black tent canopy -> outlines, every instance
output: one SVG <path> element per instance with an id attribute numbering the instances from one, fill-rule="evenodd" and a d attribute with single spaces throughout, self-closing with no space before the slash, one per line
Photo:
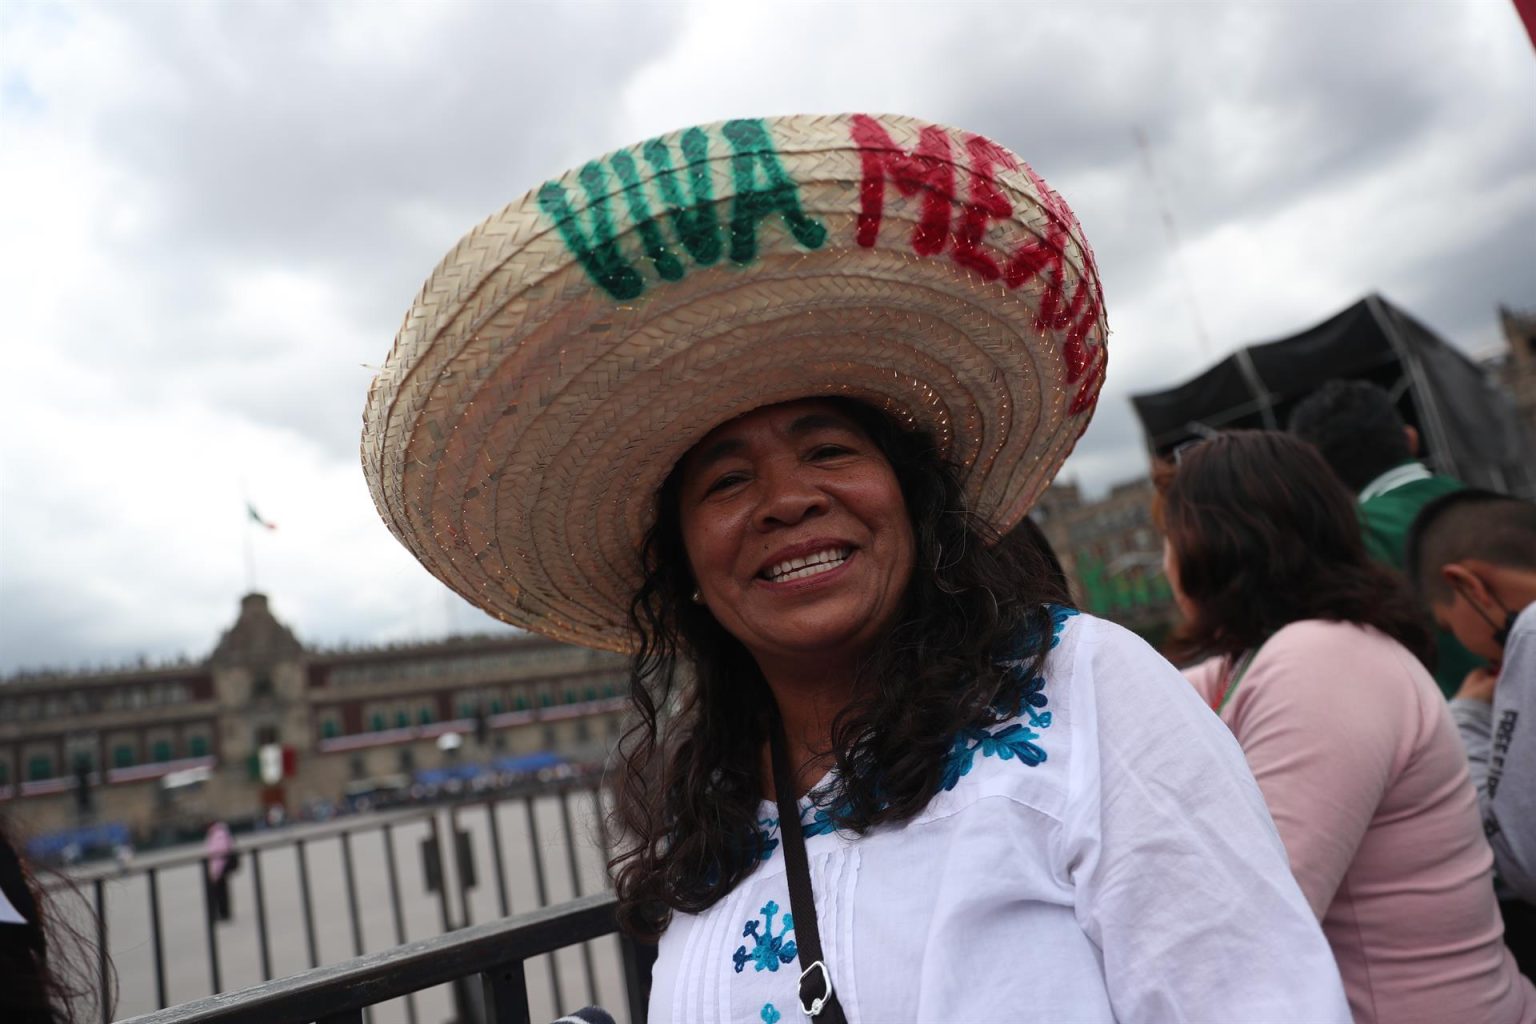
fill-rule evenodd
<path id="1" fill-rule="evenodd" d="M 1536 469 L 1510 402 L 1488 379 L 1479 366 L 1409 315 L 1374 293 L 1326 320 L 1291 337 L 1244 347 L 1191 380 L 1164 391 L 1131 396 L 1151 454 L 1160 459 L 1184 442 L 1221 430 L 1243 428 L 1283 429 L 1292 408 L 1325 381 L 1335 378 L 1369 379 L 1394 394 L 1403 420 L 1419 429 L 1426 459 L 1435 469 L 1474 485 L 1527 494 L 1536 491 Z"/>

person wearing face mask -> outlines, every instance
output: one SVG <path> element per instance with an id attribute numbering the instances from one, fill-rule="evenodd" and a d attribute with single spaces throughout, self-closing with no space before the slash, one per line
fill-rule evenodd
<path id="1" fill-rule="evenodd" d="M 1408 539 L 1408 567 L 1413 581 L 1441 627 L 1453 632 L 1465 647 L 1489 660 L 1490 668 L 1470 673 L 1450 705 L 1465 745 L 1489 843 L 1493 847 L 1509 941 L 1527 975 L 1536 975 L 1536 504 L 1485 490 L 1462 490 L 1432 501 L 1417 516 Z"/>

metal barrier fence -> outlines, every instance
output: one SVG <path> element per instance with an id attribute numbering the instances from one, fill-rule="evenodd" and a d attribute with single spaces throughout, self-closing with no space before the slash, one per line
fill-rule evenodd
<path id="1" fill-rule="evenodd" d="M 603 794 L 588 781 L 511 795 L 501 794 L 437 806 L 373 814 L 242 838 L 234 891 L 235 921 L 222 923 L 207 883 L 208 857 L 200 853 L 143 856 L 122 871 L 110 865 L 74 872 L 72 880 L 85 905 L 73 907 L 78 926 L 94 935 L 101 954 L 97 967 L 103 992 L 113 964 L 121 983 L 118 1012 L 137 1014 L 351 958 L 376 959 L 385 948 L 473 927 L 476 920 L 505 919 L 519 909 L 544 908 L 607 888 Z M 577 1005 L 614 997 L 625 958 L 610 928 L 535 952 L 533 1003 L 554 1016 Z M 447 1004 L 457 1019 L 466 1019 L 466 985 L 420 996 L 429 983 L 403 989 L 393 1018 L 416 1024 L 433 1019 L 417 1000 Z M 420 886 L 404 868 L 419 859 Z"/>
<path id="2" fill-rule="evenodd" d="M 429 986 L 477 978 L 476 997 L 461 1008 L 457 1022 L 483 1021 L 487 1024 L 532 1024 L 525 964 L 532 957 L 614 932 L 614 897 L 604 894 L 470 928 L 231 993 L 132 1018 L 127 1024 L 356 1024 L 362 1024 L 370 1008 L 384 1000 L 409 995 Z M 626 1007 L 632 1024 L 645 1024 L 652 950 L 623 938 Z"/>

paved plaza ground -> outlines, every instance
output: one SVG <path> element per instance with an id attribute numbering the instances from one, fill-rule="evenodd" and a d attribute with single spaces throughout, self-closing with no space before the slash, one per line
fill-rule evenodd
<path id="1" fill-rule="evenodd" d="M 310 965 L 301 894 L 297 839 L 304 839 L 318 963 L 331 964 L 399 944 L 385 850 L 386 821 L 399 881 L 401 921 L 406 942 L 443 933 L 443 908 L 439 896 L 426 890 L 421 848 L 434 814 L 444 838 L 449 834 L 449 810 L 442 808 L 354 816 L 322 826 L 301 826 L 260 834 L 259 843 L 277 843 L 255 857 L 247 851 L 231 885 L 233 919 L 216 927 L 217 961 L 222 991 L 238 990 L 264 981 L 255 894 L 258 859 L 273 978 L 308 969 Z M 167 1000 L 172 1005 L 212 994 L 213 986 L 200 864 L 178 863 L 201 850 L 194 846 L 136 857 L 127 872 L 104 875 L 109 947 L 119 984 L 118 1019 L 158 1008 L 147 866 L 157 866 Z M 512 914 L 599 891 L 605 886 L 592 792 L 573 791 L 565 802 L 574 840 L 569 843 L 558 797 L 499 801 L 495 813 L 509 903 Z M 550 1020 L 591 1002 L 608 1007 L 622 1020 L 625 1003 L 617 940 L 610 937 L 591 943 L 585 956 L 578 946 L 529 962 L 527 970 L 533 1021 Z M 451 865 L 448 914 L 454 924 L 484 922 L 501 916 L 500 893 L 494 866 L 490 816 L 484 803 L 461 806 L 452 816 L 469 836 L 478 880 L 463 902 Z M 414 1020 L 420 1024 L 439 1024 L 454 1018 L 449 990 L 440 987 L 415 997 Z M 80 873 L 80 896 L 61 898 L 73 920 L 94 930 L 89 911 L 97 871 Z M 357 912 L 355 940 L 338 825 L 350 830 Z M 412 1021 L 411 1009 L 401 999 L 373 1011 L 374 1024 Z M 540 894 L 535 864 L 535 844 L 543 865 L 544 893 Z M 538 843 L 529 824 L 530 808 Z"/>

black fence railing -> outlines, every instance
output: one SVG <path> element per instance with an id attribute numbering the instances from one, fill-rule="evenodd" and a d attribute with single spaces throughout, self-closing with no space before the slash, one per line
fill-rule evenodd
<path id="1" fill-rule="evenodd" d="M 532 1024 L 526 968 L 529 959 L 615 933 L 614 896 L 599 894 L 419 941 L 254 986 L 131 1018 L 126 1024 L 362 1024 L 370 1007 L 440 985 L 455 985 L 463 995 L 456 1008 L 455 1024 Z M 621 936 L 625 1008 L 614 1016 L 637 1024 L 645 1024 L 654 949 Z"/>
<path id="2" fill-rule="evenodd" d="M 133 1015 L 355 958 L 381 955 L 384 946 L 414 948 L 410 940 L 463 932 L 482 922 L 578 899 L 606 888 L 603 794 L 589 781 L 575 781 L 513 793 L 502 792 L 446 804 L 375 813 L 244 837 L 238 843 L 242 862 L 232 887 L 233 918 L 223 920 L 207 885 L 208 857 L 200 852 L 150 854 L 137 859 L 125 870 L 109 864 L 77 870 L 56 897 L 65 900 L 81 931 L 97 940 L 101 991 L 106 991 L 112 965 L 119 979 L 117 1013 Z M 533 969 L 537 1009 L 564 1008 L 614 997 L 623 948 L 584 939 L 554 946 Z M 401 1004 L 376 1023 L 434 1024 L 434 1009 L 451 1000 L 450 1013 L 462 1018 L 466 997 L 462 982 L 417 1006 L 421 985 L 403 990 Z"/>

